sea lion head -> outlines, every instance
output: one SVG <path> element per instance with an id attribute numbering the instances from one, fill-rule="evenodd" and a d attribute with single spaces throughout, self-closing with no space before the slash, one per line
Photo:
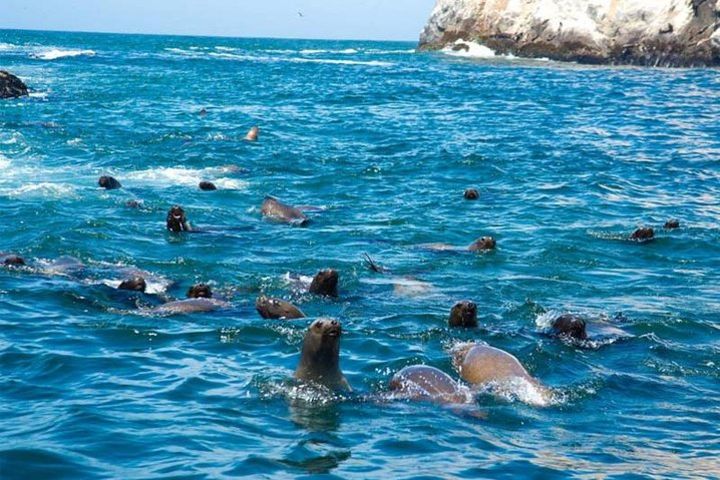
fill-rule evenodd
<path id="1" fill-rule="evenodd" d="M 208 299 L 212 298 L 212 292 L 210 287 L 206 284 L 196 284 L 189 288 L 187 295 L 188 298 L 208 298 Z"/>
<path id="2" fill-rule="evenodd" d="M 251 141 L 257 141 L 259 136 L 259 127 L 255 126 L 253 126 L 248 132 L 245 138 L 246 140 Z"/>
<path id="3" fill-rule="evenodd" d="M 26 264 L 23 258 L 19 256 L 15 255 L 7 255 L 3 260 L 3 265 L 8 266 L 25 266 Z"/>
<path id="4" fill-rule="evenodd" d="M 206 108 L 203 108 L 197 113 L 201 116 L 206 116 L 207 114 L 208 113 Z"/>
<path id="5" fill-rule="evenodd" d="M 101 176 L 98 181 L 99 186 L 108 190 L 117 189 L 121 188 L 120 182 L 111 176 Z"/>
<path id="6" fill-rule="evenodd" d="M 480 195 L 477 189 L 471 188 L 470 189 L 466 189 L 464 192 L 464 199 L 469 200 L 476 200 L 478 199 Z"/>
<path id="7" fill-rule="evenodd" d="M 187 219 L 184 211 L 182 207 L 175 205 L 169 211 L 167 216 L 166 225 L 168 230 L 172 232 L 176 232 L 189 231 L 190 229 L 187 223 Z"/>
<path id="8" fill-rule="evenodd" d="M 212 191 L 217 190 L 217 188 L 214 183 L 207 181 L 201 181 L 199 184 L 199 188 L 204 191 Z"/>
<path id="9" fill-rule="evenodd" d="M 477 327 L 477 305 L 471 301 L 460 301 L 453 306 L 450 313 L 449 324 L 450 327 Z"/>
<path id="10" fill-rule="evenodd" d="M 326 357 L 337 361 L 339 354 L 339 339 L 342 333 L 342 327 L 340 322 L 334 319 L 322 318 L 314 321 L 310 326 L 305 336 L 303 347 L 303 357 L 307 352 L 314 359 L 318 359 L 318 357 Z"/>
<path id="11" fill-rule="evenodd" d="M 631 240 L 641 241 L 648 241 L 654 238 L 654 232 L 653 228 L 647 227 L 641 227 L 634 231 L 630 237 Z"/>
<path id="12" fill-rule="evenodd" d="M 667 221 L 666 221 L 664 225 L 665 230 L 666 229 L 676 229 L 680 227 L 680 223 L 678 219 L 671 219 Z"/>
<path id="13" fill-rule="evenodd" d="M 123 290 L 136 291 L 141 292 L 145 292 L 147 286 L 146 282 L 144 278 L 138 276 L 122 281 L 118 287 L 118 289 Z"/>
<path id="14" fill-rule="evenodd" d="M 471 251 L 478 251 L 491 250 L 496 247 L 496 240 L 492 237 L 486 236 L 478 239 L 467 248 Z"/>
<path id="15" fill-rule="evenodd" d="M 304 313 L 292 304 L 283 300 L 276 298 L 269 298 L 265 296 L 259 296 L 256 301 L 256 309 L 261 316 L 266 319 L 296 319 L 305 317 Z"/>
<path id="16" fill-rule="evenodd" d="M 584 340 L 587 339 L 586 327 L 586 323 L 583 319 L 571 314 L 565 314 L 556 318 L 553 322 L 552 327 L 553 333 L 560 336 L 564 336 L 580 340 Z"/>
<path id="17" fill-rule="evenodd" d="M 338 272 L 333 269 L 328 269 L 319 271 L 313 279 L 309 289 L 310 293 L 326 296 L 337 297 L 338 295 L 338 291 L 337 287 L 339 278 Z"/>

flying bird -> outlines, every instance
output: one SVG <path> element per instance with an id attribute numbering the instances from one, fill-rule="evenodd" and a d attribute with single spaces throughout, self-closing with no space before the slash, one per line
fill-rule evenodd
<path id="1" fill-rule="evenodd" d="M 304 17 L 304 14 L 300 11 L 297 12 L 299 17 Z"/>

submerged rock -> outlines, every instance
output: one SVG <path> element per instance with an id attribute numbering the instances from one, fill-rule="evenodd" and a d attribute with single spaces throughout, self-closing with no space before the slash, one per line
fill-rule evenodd
<path id="1" fill-rule="evenodd" d="M 8 72 L 0 69 L 0 99 L 11 98 L 15 98 L 28 95 L 28 91 L 27 87 L 19 78 Z"/>
<path id="2" fill-rule="evenodd" d="M 463 48 L 457 40 L 475 41 L 501 54 L 510 54 L 526 57 L 545 57 L 556 60 L 603 64 L 627 64 L 676 67 L 720 65 L 720 0 L 637 0 L 632 2 L 620 0 L 526 0 L 522 2 L 503 0 L 438 0 L 420 37 L 420 47 L 424 49 Z"/>

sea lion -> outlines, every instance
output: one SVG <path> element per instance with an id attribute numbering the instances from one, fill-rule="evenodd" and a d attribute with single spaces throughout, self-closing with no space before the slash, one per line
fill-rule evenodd
<path id="1" fill-rule="evenodd" d="M 678 219 L 671 219 L 667 221 L 666 221 L 664 225 L 664 229 L 676 229 L 680 227 L 680 223 Z"/>
<path id="2" fill-rule="evenodd" d="M 166 220 L 166 226 L 169 231 L 176 233 L 186 231 L 192 231 L 191 226 L 187 220 L 184 210 L 180 206 L 176 205 L 169 210 Z"/>
<path id="3" fill-rule="evenodd" d="M 553 320 L 550 333 L 557 336 L 566 337 L 581 340 L 585 340 L 588 338 L 585 320 L 577 316 L 570 314 L 563 314 Z"/>
<path id="4" fill-rule="evenodd" d="M 292 304 L 283 300 L 275 298 L 270 298 L 263 296 L 259 296 L 256 301 L 256 309 L 261 316 L 265 319 L 294 319 L 303 318 L 306 316 L 302 311 Z"/>
<path id="5" fill-rule="evenodd" d="M 14 267 L 25 266 L 26 264 L 25 260 L 21 257 L 16 255 L 9 255 L 5 256 L 0 256 L 2 259 L 2 264 L 6 266 L 10 266 Z"/>
<path id="6" fill-rule="evenodd" d="M 186 296 L 189 298 L 212 298 L 213 295 L 210 287 L 206 284 L 197 284 L 190 287 L 188 291 Z"/>
<path id="7" fill-rule="evenodd" d="M 647 227 L 641 227 L 636 230 L 631 234 L 630 239 L 631 240 L 642 242 L 646 242 L 652 240 L 654 237 L 654 232 L 653 228 Z"/>
<path id="8" fill-rule="evenodd" d="M 474 241 L 473 243 L 466 247 L 459 247 L 443 243 L 433 243 L 420 245 L 420 247 L 431 250 L 445 252 L 443 251 L 458 252 L 466 251 L 475 252 L 486 251 L 494 249 L 496 246 L 496 240 L 490 236 L 484 236 Z"/>
<path id="9" fill-rule="evenodd" d="M 471 301 L 460 301 L 453 306 L 450 313 L 449 322 L 448 321 L 450 327 L 459 327 L 472 328 L 477 327 L 478 324 L 477 319 L 477 305 Z"/>
<path id="10" fill-rule="evenodd" d="M 470 48 L 468 44 L 462 43 L 455 43 L 450 49 L 454 52 L 458 52 L 460 51 L 469 52 Z"/>
<path id="11" fill-rule="evenodd" d="M 436 368 L 424 365 L 416 365 L 403 368 L 394 375 L 388 386 L 395 396 L 410 400 L 429 401 L 441 403 L 464 403 L 468 402 L 468 396 L 464 393 L 460 384 L 445 373 Z"/>
<path id="12" fill-rule="evenodd" d="M 131 199 L 133 200 L 130 200 L 126 201 L 125 206 L 129 208 L 135 208 L 139 209 L 143 207 L 145 205 L 144 204 L 143 200 Z"/>
<path id="13" fill-rule="evenodd" d="M 138 276 L 122 281 L 117 288 L 121 290 L 128 290 L 132 291 L 145 292 L 147 287 L 146 280 L 142 277 Z"/>
<path id="14" fill-rule="evenodd" d="M 109 190 L 118 189 L 122 187 L 122 186 L 118 180 L 111 176 L 101 176 L 98 181 L 98 185 L 102 188 Z"/>
<path id="15" fill-rule="evenodd" d="M 395 296 L 411 298 L 427 296 L 433 292 L 434 287 L 431 283 L 420 280 L 410 276 L 405 276 L 403 277 L 395 278 L 393 282 L 393 292 Z"/>
<path id="16" fill-rule="evenodd" d="M 463 380 L 475 386 L 497 386 L 508 391 L 528 403 L 539 405 L 546 405 L 551 397 L 549 390 L 527 372 L 518 359 L 509 353 L 487 345 L 475 344 L 466 344 L 455 348 L 452 352 L 454 364 Z"/>
<path id="17" fill-rule="evenodd" d="M 206 108 L 203 108 L 197 113 L 201 116 L 206 116 L 208 112 Z"/>
<path id="18" fill-rule="evenodd" d="M 480 238 L 474 242 L 469 246 L 468 245 L 468 250 L 472 252 L 480 251 L 493 250 L 496 246 L 496 240 L 492 237 L 486 236 Z"/>
<path id="19" fill-rule="evenodd" d="M 334 297 L 338 297 L 338 285 L 339 275 L 337 271 L 333 269 L 325 269 L 327 270 L 322 270 L 315 275 L 309 287 L 309 292 L 317 295 Z"/>
<path id="20" fill-rule="evenodd" d="M 266 196 L 261 206 L 261 213 L 266 219 L 277 222 L 286 223 L 303 226 L 310 220 L 297 208 L 287 205 L 272 197 Z"/>
<path id="21" fill-rule="evenodd" d="M 204 191 L 213 191 L 217 190 L 217 188 L 214 183 L 207 181 L 201 181 L 199 184 L 199 188 Z"/>
<path id="22" fill-rule="evenodd" d="M 465 200 L 475 200 L 479 199 L 480 194 L 479 194 L 478 190 L 473 188 L 470 188 L 465 190 L 463 195 Z"/>
<path id="23" fill-rule="evenodd" d="M 164 315 L 187 314 L 209 312 L 230 306 L 225 302 L 217 300 L 205 298 L 191 298 L 188 299 L 170 302 L 159 306 L 151 311 Z"/>
<path id="24" fill-rule="evenodd" d="M 248 132 L 245 137 L 246 142 L 247 141 L 257 141 L 259 136 L 259 127 L 255 126 L 253 126 Z"/>
<path id="25" fill-rule="evenodd" d="M 304 338 L 300 360 L 294 375 L 296 379 L 305 382 L 313 382 L 334 390 L 353 391 L 340 369 L 339 362 L 339 343 L 342 330 L 341 324 L 335 319 L 316 319 L 310 326 Z"/>
<path id="26" fill-rule="evenodd" d="M 364 253 L 364 256 L 367 267 L 372 271 L 378 273 L 385 273 L 387 270 L 383 267 L 375 262 L 369 255 L 368 253 Z"/>

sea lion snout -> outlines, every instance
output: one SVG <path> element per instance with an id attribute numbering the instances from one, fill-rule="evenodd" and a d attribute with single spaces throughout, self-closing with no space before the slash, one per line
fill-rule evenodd
<path id="1" fill-rule="evenodd" d="M 122 281 L 118 287 L 118 289 L 123 290 L 136 291 L 141 292 L 145 292 L 147 287 L 146 280 L 142 277 L 136 277 Z"/>
<path id="2" fill-rule="evenodd" d="M 187 219 L 183 208 L 178 205 L 175 205 L 169 210 L 166 221 L 166 226 L 169 231 L 176 232 L 189 231 L 190 229 L 187 223 Z"/>
<path id="3" fill-rule="evenodd" d="M 453 306 L 450 313 L 449 324 L 450 327 L 464 327 L 468 328 L 477 327 L 477 306 L 474 302 L 465 300 L 467 301 L 460 301 Z"/>
<path id="4" fill-rule="evenodd" d="M 327 296 L 336 297 L 338 296 L 338 291 L 337 287 L 339 279 L 339 275 L 337 271 L 333 269 L 326 269 L 317 273 L 312 282 L 309 288 L 310 293 Z"/>
<path id="5" fill-rule="evenodd" d="M 587 340 L 586 323 L 582 318 L 569 314 L 565 314 L 556 318 L 553 322 L 552 329 L 555 334 L 561 336 L 565 336 L 581 340 Z"/>
<path id="6" fill-rule="evenodd" d="M 111 176 L 101 176 L 98 181 L 99 186 L 108 190 L 117 189 L 121 188 L 121 184 L 118 180 Z"/>
<path id="7" fill-rule="evenodd" d="M 259 127 L 253 125 L 246 135 L 245 140 L 250 141 L 257 141 L 259 136 Z"/>
<path id="8" fill-rule="evenodd" d="M 339 337 L 342 333 L 342 327 L 340 322 L 334 319 L 318 319 L 311 324 L 311 329 L 324 337 Z"/>
<path id="9" fill-rule="evenodd" d="M 471 188 L 464 190 L 464 199 L 469 200 L 475 200 L 479 199 L 480 195 L 477 189 Z"/>
<path id="10" fill-rule="evenodd" d="M 210 287 L 206 284 L 196 284 L 189 288 L 187 295 L 188 298 L 205 298 L 209 299 L 212 298 L 212 291 Z"/>

